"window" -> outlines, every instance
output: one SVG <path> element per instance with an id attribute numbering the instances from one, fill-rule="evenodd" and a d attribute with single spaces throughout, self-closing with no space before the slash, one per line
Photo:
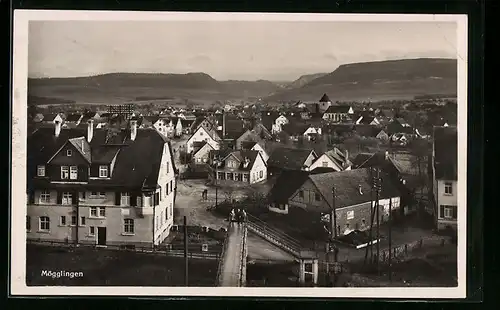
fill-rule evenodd
<path id="1" fill-rule="evenodd" d="M 222 180 L 226 179 L 223 177 L 225 176 L 224 172 L 218 172 L 217 175 L 218 175 L 217 179 Z"/>
<path id="2" fill-rule="evenodd" d="M 89 234 L 90 236 L 94 236 L 95 234 L 95 228 L 94 226 L 90 226 L 89 229 Z"/>
<path id="3" fill-rule="evenodd" d="M 72 156 L 72 151 L 73 150 L 69 149 L 67 150 L 66 151 L 66 155 L 68 156 Z"/>
<path id="4" fill-rule="evenodd" d="M 322 161 L 322 167 L 328 167 L 328 162 L 324 161 L 323 163 Z"/>
<path id="5" fill-rule="evenodd" d="M 92 198 L 96 198 L 98 195 L 98 193 L 96 192 L 91 192 L 90 197 Z"/>
<path id="6" fill-rule="evenodd" d="M 41 191 L 39 198 L 39 203 L 50 203 L 50 193 L 51 192 L 43 190 L 45 191 Z"/>
<path id="7" fill-rule="evenodd" d="M 98 211 L 97 212 L 97 207 L 91 207 L 90 210 L 90 216 L 93 217 L 97 217 Z"/>
<path id="8" fill-rule="evenodd" d="M 456 219 L 457 217 L 457 208 L 456 206 L 448 205 L 441 205 L 440 208 L 441 217 L 443 218 L 450 219 Z"/>
<path id="9" fill-rule="evenodd" d="M 349 220 L 354 219 L 354 211 L 348 211 L 347 214 L 347 219 Z"/>
<path id="10" fill-rule="evenodd" d="M 43 165 L 39 165 L 37 168 L 37 176 L 42 177 L 46 176 L 45 175 L 45 166 Z"/>
<path id="11" fill-rule="evenodd" d="M 316 192 L 315 195 L 315 201 L 320 201 L 321 200 L 320 195 L 320 193 Z"/>
<path id="12" fill-rule="evenodd" d="M 106 197 L 106 193 L 104 192 L 99 192 L 99 198 L 105 198 Z"/>
<path id="13" fill-rule="evenodd" d="M 61 216 L 60 219 L 60 225 L 62 226 L 66 226 L 66 216 Z"/>
<path id="14" fill-rule="evenodd" d="M 171 180 L 170 183 L 170 192 L 174 191 L 173 190 L 173 180 Z"/>
<path id="15" fill-rule="evenodd" d="M 169 173 L 169 162 L 167 162 L 166 165 L 166 172 Z"/>
<path id="16" fill-rule="evenodd" d="M 62 197 L 62 204 L 65 205 L 70 205 L 72 202 L 72 193 L 68 192 L 63 192 Z"/>
<path id="17" fill-rule="evenodd" d="M 243 181 L 248 182 L 249 178 L 249 174 L 243 174 Z"/>
<path id="18" fill-rule="evenodd" d="M 259 173 L 259 177 L 262 178 L 263 178 L 263 171 L 260 171 Z"/>
<path id="19" fill-rule="evenodd" d="M 99 177 L 103 178 L 107 178 L 108 176 L 108 167 L 106 166 L 99 166 Z"/>
<path id="20" fill-rule="evenodd" d="M 127 192 L 122 192 L 121 195 L 121 205 L 128 206 L 130 205 L 130 194 Z"/>
<path id="21" fill-rule="evenodd" d="M 41 216 L 39 220 L 39 230 L 42 231 L 49 231 L 50 229 L 50 218 L 46 216 Z"/>
<path id="22" fill-rule="evenodd" d="M 61 166 L 61 179 L 68 179 L 69 177 L 69 167 L 67 166 Z"/>
<path id="23" fill-rule="evenodd" d="M 451 182 L 445 182 L 445 187 L 444 185 L 445 191 L 445 195 L 453 195 L 453 187 Z"/>
<path id="24" fill-rule="evenodd" d="M 159 193 L 159 199 L 161 202 L 162 197 L 163 199 L 162 193 L 162 189 L 160 186 Z"/>
<path id="25" fill-rule="evenodd" d="M 124 232 L 129 234 L 133 234 L 134 232 L 134 220 L 132 219 L 124 219 Z"/>
<path id="26" fill-rule="evenodd" d="M 30 216 L 26 216 L 26 229 L 27 231 L 31 231 L 31 218 Z"/>
<path id="27" fill-rule="evenodd" d="M 80 219 L 80 224 L 81 226 L 85 226 L 86 224 L 86 220 L 85 216 L 82 216 Z"/>
<path id="28" fill-rule="evenodd" d="M 78 173 L 78 171 L 77 166 L 71 166 L 70 169 L 70 179 L 74 180 L 77 179 Z"/>
<path id="29" fill-rule="evenodd" d="M 77 217 L 75 216 L 71 216 L 71 224 L 72 226 L 76 226 L 77 224 Z"/>
<path id="30" fill-rule="evenodd" d="M 99 210 L 99 216 L 101 217 L 105 217 L 106 215 L 106 209 L 104 207 L 100 207 Z"/>
<path id="31" fill-rule="evenodd" d="M 225 179 L 229 180 L 233 180 L 233 173 L 227 173 L 227 178 Z"/>
<path id="32" fill-rule="evenodd" d="M 304 198 L 304 191 L 302 190 L 299 191 L 299 196 L 300 198 Z"/>
<path id="33" fill-rule="evenodd" d="M 165 215 L 165 220 L 168 221 L 169 215 L 169 211 L 167 207 L 166 209 L 165 212 L 166 210 Z"/>

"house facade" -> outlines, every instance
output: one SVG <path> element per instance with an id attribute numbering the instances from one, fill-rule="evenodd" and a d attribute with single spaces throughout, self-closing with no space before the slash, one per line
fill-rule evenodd
<path id="1" fill-rule="evenodd" d="M 34 132 L 28 139 L 28 179 L 27 189 L 28 199 L 26 225 L 28 239 L 37 239 L 59 242 L 96 244 L 100 246 L 119 245 L 151 246 L 160 244 L 169 234 L 173 221 L 173 210 L 175 202 L 176 180 L 176 171 L 169 142 L 154 129 L 138 129 L 136 123 L 131 122 L 130 130 L 116 130 L 94 129 L 90 123 L 86 132 L 79 129 L 61 129 L 57 123 L 55 129 L 42 128 Z"/>
<path id="2" fill-rule="evenodd" d="M 326 152 L 318 157 L 311 165 L 309 169 L 311 171 L 317 168 L 329 168 L 335 171 L 342 171 L 351 169 L 351 164 L 348 158 L 348 152 L 343 153 L 339 150 L 335 148 L 335 149 Z"/>
<path id="3" fill-rule="evenodd" d="M 262 157 L 265 163 L 267 163 L 269 156 L 263 147 L 259 142 L 254 142 L 248 141 L 250 142 L 243 142 L 240 149 L 245 150 L 258 151 Z"/>
<path id="4" fill-rule="evenodd" d="M 433 137 L 434 139 L 432 157 L 433 193 L 436 208 L 436 220 L 437 228 L 441 230 L 450 228 L 456 230 L 457 226 L 458 213 L 457 198 L 458 191 L 457 184 L 458 177 L 457 154 L 457 148 L 458 140 L 456 127 L 446 126 L 434 127 Z"/>
<path id="5" fill-rule="evenodd" d="M 192 163 L 199 165 L 209 163 L 210 159 L 210 152 L 214 150 L 213 146 L 206 142 L 205 141 L 201 142 L 201 146 L 197 147 L 193 152 L 192 159 Z"/>
<path id="6" fill-rule="evenodd" d="M 194 143 L 196 142 L 200 142 L 204 141 L 210 144 L 215 150 L 219 150 L 219 139 L 216 139 L 216 134 L 213 134 L 212 131 L 208 131 L 202 126 L 200 126 L 191 136 L 187 141 L 186 144 L 186 150 L 189 154 L 190 153 L 194 151 Z"/>
<path id="7" fill-rule="evenodd" d="M 286 202 L 274 202 L 271 206 L 270 211 L 277 209 L 279 213 L 293 215 L 295 209 L 300 209 L 313 214 L 327 224 L 324 226 L 330 231 L 336 228 L 337 236 L 348 234 L 353 230 L 364 230 L 370 227 L 372 211 L 376 204 L 371 202 L 370 187 L 371 189 L 370 172 L 366 168 L 346 171 L 310 174 L 300 186 L 291 194 Z M 386 221 L 390 210 L 396 211 L 400 206 L 400 199 L 396 188 L 387 179 L 382 181 L 382 187 L 379 199 L 379 223 Z"/>
<path id="8" fill-rule="evenodd" d="M 221 160 L 214 164 L 214 174 L 217 182 L 223 182 L 226 184 L 252 184 L 267 180 L 267 166 L 264 160 L 258 151 L 246 151 L 238 150 L 230 153 Z"/>

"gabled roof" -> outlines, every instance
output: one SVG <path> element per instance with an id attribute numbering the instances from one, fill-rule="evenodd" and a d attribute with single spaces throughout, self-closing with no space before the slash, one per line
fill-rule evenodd
<path id="1" fill-rule="evenodd" d="M 433 138 L 434 136 L 434 166 L 436 179 L 453 180 L 458 180 L 458 155 L 457 150 L 458 144 L 457 127 L 448 126 L 446 127 L 434 127 Z"/>
<path id="2" fill-rule="evenodd" d="M 243 141 L 241 144 L 241 148 L 244 150 L 251 150 L 257 143 L 258 142 L 250 141 Z"/>
<path id="3" fill-rule="evenodd" d="M 40 128 L 28 137 L 28 183 L 33 182 L 36 171 L 36 165 L 46 164 L 49 159 L 66 143 L 70 143 L 80 150 L 84 150 L 85 155 L 89 154 L 92 163 L 108 162 L 118 152 L 111 180 L 89 180 L 89 186 L 96 185 L 106 185 L 140 188 L 156 187 L 165 143 L 169 144 L 165 137 L 152 128 L 142 129 L 137 129 L 137 134 L 135 140 L 131 141 L 127 130 L 117 130 L 115 135 L 109 135 L 110 129 L 94 129 L 94 134 L 87 151 L 87 145 L 81 148 L 82 142 L 86 137 L 86 130 L 76 129 L 62 129 L 58 137 L 54 136 L 54 128 Z M 170 147 L 170 155 L 173 159 L 172 149 Z M 40 182 L 49 182 L 45 180 L 36 180 Z"/>
<path id="4" fill-rule="evenodd" d="M 324 153 L 327 156 L 342 169 L 352 164 L 349 160 L 344 153 L 337 148 L 335 148 Z"/>
<path id="5" fill-rule="evenodd" d="M 327 113 L 348 113 L 351 107 L 347 105 L 332 105 L 328 107 L 328 109 L 324 112 Z"/>
<path id="6" fill-rule="evenodd" d="M 84 136 L 81 137 L 68 139 L 70 140 L 67 141 L 74 146 L 82 156 L 86 159 L 89 164 L 92 160 L 91 155 L 91 149 L 89 144 Z"/>
<path id="7" fill-rule="evenodd" d="M 245 171 L 250 171 L 253 167 L 254 164 L 259 156 L 261 156 L 259 152 L 258 151 L 246 150 L 236 150 L 238 151 L 234 151 L 230 152 L 222 159 L 224 162 L 231 157 L 236 158 L 240 163 L 238 170 Z M 246 167 L 245 164 L 245 159 L 248 159 L 248 164 Z"/>
<path id="8" fill-rule="evenodd" d="M 73 114 L 69 114 L 66 118 L 65 121 L 68 122 L 78 122 L 82 117 L 82 115 L 80 114 L 76 114 L 77 113 Z"/>
<path id="9" fill-rule="evenodd" d="M 312 153 L 315 158 L 317 158 L 316 153 L 311 149 L 297 149 L 282 147 L 275 149 L 268 160 L 268 164 L 270 167 L 279 168 L 285 170 L 299 170 L 303 169 L 306 160 Z"/>
<path id="10" fill-rule="evenodd" d="M 215 150 L 214 149 L 210 144 L 205 141 L 200 141 L 202 142 L 195 142 L 193 143 L 196 149 L 193 153 L 193 156 L 195 156 L 198 152 L 204 148 L 204 146 L 208 145 L 208 146 L 211 150 Z"/>
<path id="11" fill-rule="evenodd" d="M 291 197 L 304 183 L 309 177 L 309 173 L 305 171 L 295 170 L 291 170 L 289 171 L 283 171 L 278 177 L 272 188 L 269 193 L 270 198 L 273 202 L 282 203 L 287 203 Z"/>
<path id="12" fill-rule="evenodd" d="M 300 123 L 289 123 L 282 126 L 282 131 L 286 132 L 288 135 L 292 136 L 303 135 L 307 129 L 308 129 L 312 126 L 310 124 Z"/>
<path id="13" fill-rule="evenodd" d="M 333 196 L 332 189 L 335 188 L 335 209 L 366 203 L 371 201 L 370 193 L 372 186 L 372 180 L 375 175 L 370 169 L 354 169 L 339 172 L 335 172 L 309 175 L 309 178 L 316 187 L 329 206 L 328 210 L 333 207 Z M 381 188 L 380 199 L 386 199 L 392 197 L 398 197 L 400 194 L 396 186 L 392 182 L 389 177 L 382 173 L 380 175 L 382 181 Z"/>
<path id="14" fill-rule="evenodd" d="M 382 130 L 381 128 L 373 125 L 356 125 L 354 128 L 354 130 L 358 135 L 366 137 L 376 137 Z"/>
<path id="15" fill-rule="evenodd" d="M 326 93 L 324 94 L 323 95 L 319 101 L 320 102 L 331 102 L 331 101 L 327 94 Z"/>

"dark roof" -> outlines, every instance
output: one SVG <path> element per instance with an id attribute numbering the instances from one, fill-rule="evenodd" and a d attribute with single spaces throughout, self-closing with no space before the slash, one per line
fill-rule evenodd
<path id="1" fill-rule="evenodd" d="M 327 94 L 326 93 L 324 94 L 323 95 L 319 101 L 320 102 L 331 102 L 331 101 Z"/>
<path id="2" fill-rule="evenodd" d="M 229 120 L 227 119 L 226 118 L 224 131 L 225 133 L 224 139 L 236 139 L 238 138 L 244 133 L 248 130 L 244 125 L 244 121 L 237 119 L 233 119 Z"/>
<path id="3" fill-rule="evenodd" d="M 270 198 L 273 202 L 282 203 L 287 203 L 290 198 L 294 192 L 298 190 L 307 179 L 310 174 L 306 171 L 292 170 L 290 171 L 283 171 L 278 177 L 274 185 L 269 193 Z"/>
<path id="4" fill-rule="evenodd" d="M 115 130 L 115 134 L 110 134 L 111 129 L 94 129 L 93 138 L 89 145 L 90 152 L 85 151 L 92 163 L 108 162 L 118 152 L 111 180 L 89 180 L 89 186 L 96 185 L 104 185 L 140 188 L 156 187 L 164 147 L 165 143 L 169 143 L 163 135 L 159 134 L 155 129 L 137 129 L 137 135 L 134 141 L 130 140 L 128 130 Z M 65 143 L 71 143 L 77 147 L 81 148 L 81 140 L 85 139 L 87 131 L 80 129 L 61 129 L 59 137 L 55 137 L 53 128 L 38 128 L 28 139 L 28 182 L 32 182 L 36 169 L 36 165 L 45 164 Z M 169 156 L 173 156 L 171 149 Z"/>
<path id="5" fill-rule="evenodd" d="M 249 150 L 254 147 L 257 142 L 251 141 L 243 141 L 241 144 L 241 148 L 245 150 Z"/>
<path id="6" fill-rule="evenodd" d="M 360 125 L 361 124 L 369 125 L 373 120 L 374 122 L 375 118 L 374 116 L 360 116 L 362 117 L 360 121 Z"/>
<path id="7" fill-rule="evenodd" d="M 375 154 L 373 153 L 359 153 L 354 159 L 352 162 L 355 167 L 361 166 L 363 164 L 368 160 Z"/>
<path id="8" fill-rule="evenodd" d="M 382 130 L 381 128 L 374 125 L 356 125 L 355 127 L 354 125 L 354 130 L 358 135 L 366 137 L 376 137 Z"/>
<path id="9" fill-rule="evenodd" d="M 152 125 L 157 122 L 160 118 L 159 116 L 143 116 L 142 118 L 142 122 L 143 124 Z"/>
<path id="10" fill-rule="evenodd" d="M 351 107 L 347 105 L 332 105 L 328 107 L 328 109 L 324 112 L 327 113 L 348 113 Z"/>
<path id="11" fill-rule="evenodd" d="M 196 120 L 190 119 L 181 119 L 181 123 L 183 127 L 190 127 L 195 121 Z"/>
<path id="12" fill-rule="evenodd" d="M 45 113 L 43 114 L 43 118 L 42 120 L 46 122 L 48 121 L 52 121 L 60 114 L 58 113 Z"/>
<path id="13" fill-rule="evenodd" d="M 304 163 L 311 153 L 316 153 L 311 149 L 297 149 L 282 147 L 275 149 L 268 160 L 268 165 L 271 167 L 278 168 L 286 170 L 300 170 L 304 168 Z"/>
<path id="14" fill-rule="evenodd" d="M 331 209 L 333 200 L 332 188 L 335 188 L 335 207 L 339 208 L 351 206 L 364 203 L 371 201 L 370 193 L 372 185 L 372 178 L 376 175 L 369 169 L 355 169 L 346 171 L 317 174 L 311 174 L 309 178 L 319 191 Z M 389 177 L 381 173 L 380 176 L 382 180 L 380 199 L 384 199 L 392 197 L 396 197 L 400 195 L 398 190 Z"/>
<path id="15" fill-rule="evenodd" d="M 282 126 L 282 131 L 283 131 L 289 135 L 292 136 L 302 135 L 307 129 L 311 127 L 311 125 L 310 124 L 302 123 L 291 122 Z"/>
<path id="16" fill-rule="evenodd" d="M 455 127 L 450 126 L 446 127 L 434 127 L 434 166 L 436 179 L 457 180 L 458 176 L 457 169 L 458 165 L 457 163 L 458 159 L 457 150 L 458 145 L 457 128 Z"/>
<path id="17" fill-rule="evenodd" d="M 65 120 L 67 122 L 75 122 L 79 121 L 82 116 L 81 114 L 71 114 L 67 116 Z"/>
<path id="18" fill-rule="evenodd" d="M 323 124 L 321 128 L 322 128 L 322 133 L 325 134 L 332 134 L 336 133 L 338 134 L 352 132 L 354 129 L 354 125 L 350 124 Z"/>

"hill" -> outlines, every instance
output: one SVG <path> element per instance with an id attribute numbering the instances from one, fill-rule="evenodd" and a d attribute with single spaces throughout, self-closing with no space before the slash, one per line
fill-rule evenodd
<path id="1" fill-rule="evenodd" d="M 289 89 L 299 88 L 309 83 L 314 80 L 324 76 L 328 74 L 329 73 L 317 73 L 313 74 L 303 75 L 296 80 L 286 85 L 286 88 Z"/>
<path id="2" fill-rule="evenodd" d="M 423 59 L 396 60 L 348 64 L 339 66 L 335 71 L 312 80 L 301 87 L 276 93 L 264 99 L 264 101 L 271 102 L 295 100 L 318 100 L 322 93 L 327 93 L 332 100 L 373 100 L 396 99 L 410 99 L 416 96 L 431 94 L 457 94 L 457 63 L 455 59 Z"/>
<path id="3" fill-rule="evenodd" d="M 162 100 L 191 99 L 210 102 L 217 100 L 242 100 L 251 98 L 268 96 L 282 88 L 276 84 L 267 80 L 249 81 L 217 81 L 209 75 L 204 73 L 170 74 L 124 73 L 111 73 L 96 76 L 68 78 L 45 78 L 28 80 L 28 91 L 31 96 L 73 101 L 80 103 L 109 103 Z"/>

